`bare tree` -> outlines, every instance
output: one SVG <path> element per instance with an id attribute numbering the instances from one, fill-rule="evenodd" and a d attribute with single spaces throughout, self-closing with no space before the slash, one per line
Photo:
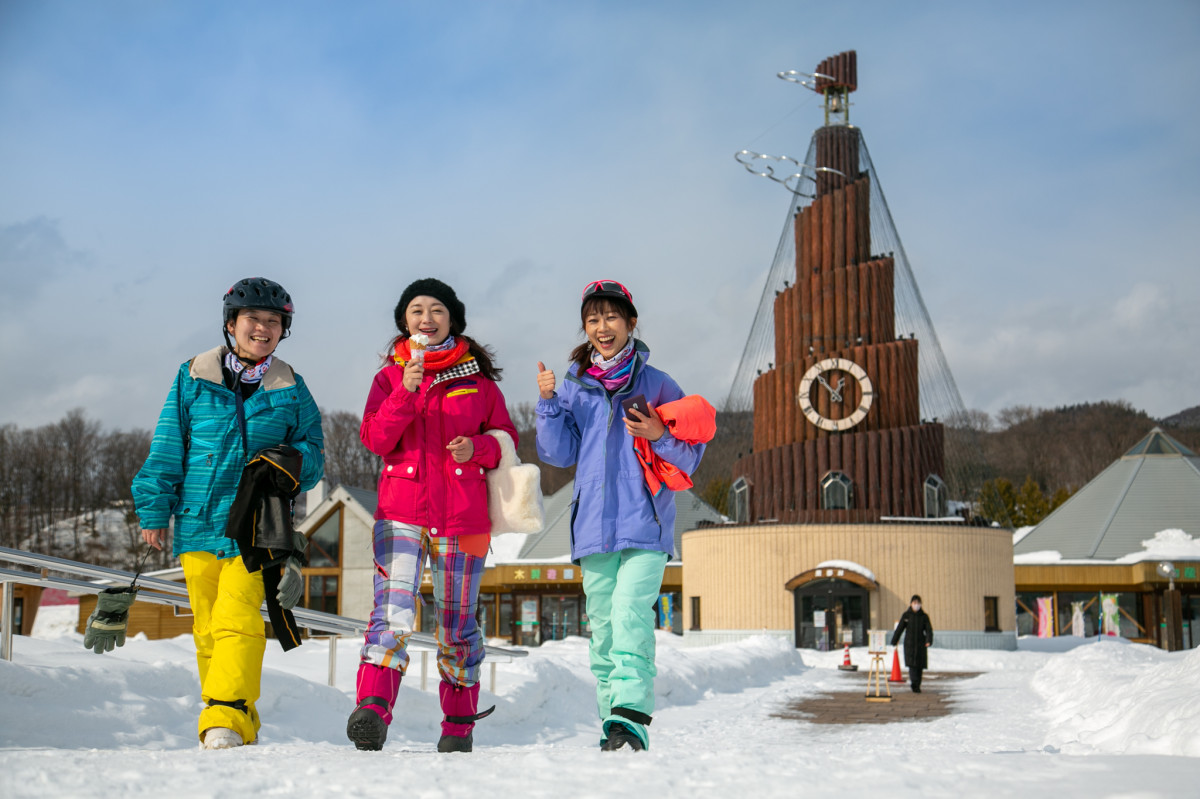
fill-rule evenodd
<path id="1" fill-rule="evenodd" d="M 358 415 L 345 411 L 334 411 L 322 410 L 322 425 L 324 436 L 325 460 L 325 475 L 329 485 L 335 487 L 340 484 L 362 488 L 373 488 L 378 482 L 382 460 L 362 444 L 359 434 L 361 420 Z"/>

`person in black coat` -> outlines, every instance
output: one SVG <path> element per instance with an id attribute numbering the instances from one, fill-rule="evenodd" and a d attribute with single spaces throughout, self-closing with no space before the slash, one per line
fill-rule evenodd
<path id="1" fill-rule="evenodd" d="M 933 642 L 932 626 L 928 616 L 922 609 L 922 603 L 920 595 L 913 595 L 909 609 L 904 612 L 891 640 L 891 646 L 896 646 L 902 633 L 907 632 L 904 643 L 905 664 L 909 671 L 911 686 L 913 691 L 919 694 L 923 670 L 928 666 L 927 649 Z"/>

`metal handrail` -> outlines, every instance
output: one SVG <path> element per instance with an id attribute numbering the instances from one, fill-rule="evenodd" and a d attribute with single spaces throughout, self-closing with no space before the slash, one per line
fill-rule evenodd
<path id="1" fill-rule="evenodd" d="M 132 573 L 59 558 L 0 547 L 0 560 L 93 578 L 112 583 L 131 583 L 136 575 Z M 363 633 L 369 625 L 366 621 L 304 608 L 293 608 L 293 614 L 298 625 L 307 629 L 349 635 Z M 186 586 L 182 583 L 141 575 L 137 577 L 141 589 L 136 600 L 190 609 Z M 100 593 L 107 585 L 65 578 L 44 576 L 36 573 L 0 568 L 0 582 L 7 584 L 11 582 L 60 588 L 83 593 Z M 420 649 L 438 649 L 436 635 L 413 631 L 408 638 L 408 645 Z M 528 655 L 528 651 L 484 644 L 484 652 L 493 657 L 521 658 Z M 12 601 L 4 605 L 3 633 L 7 637 L 12 626 Z M 11 659 L 11 644 L 6 644 L 4 653 Z M 262 608 L 260 614 L 267 619 L 267 610 Z"/>

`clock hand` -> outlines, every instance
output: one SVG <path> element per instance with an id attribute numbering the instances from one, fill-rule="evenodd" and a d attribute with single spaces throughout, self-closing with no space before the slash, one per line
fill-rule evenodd
<path id="1" fill-rule="evenodd" d="M 829 384 L 822 375 L 818 374 L 816 378 L 821 385 L 825 388 L 830 395 L 831 401 L 836 402 L 842 402 L 842 397 L 839 390 L 844 386 L 845 379 L 843 377 L 836 388 Z"/>

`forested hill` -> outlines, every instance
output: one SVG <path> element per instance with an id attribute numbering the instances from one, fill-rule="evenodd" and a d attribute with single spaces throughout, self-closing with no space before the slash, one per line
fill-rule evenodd
<path id="1" fill-rule="evenodd" d="M 985 424 L 982 438 L 985 457 L 994 470 L 995 476 L 1004 478 L 1019 486 L 1030 475 L 1048 495 L 1060 489 L 1075 490 L 1087 483 L 1157 426 L 1194 451 L 1200 448 L 1200 407 L 1157 421 L 1124 401 L 1102 401 L 1049 409 L 1037 409 L 1021 406 L 1003 410 Z M 1193 423 L 1179 424 L 1174 421 L 1190 416 Z"/>
<path id="2" fill-rule="evenodd" d="M 143 548 L 130 502 L 129 483 L 144 459 L 150 440 L 150 431 L 103 431 L 98 421 L 88 419 L 76 409 L 59 422 L 32 428 L 0 424 L 0 545 L 24 547 L 62 556 L 101 560 L 128 568 Z M 991 474 L 1021 488 L 1030 477 L 1046 496 L 1079 489 L 1158 425 L 1193 451 L 1200 452 L 1200 405 L 1157 421 L 1123 401 L 1104 401 L 1050 409 L 1016 406 L 992 415 L 979 411 L 968 412 L 969 425 L 977 430 Z M 752 449 L 752 413 L 718 413 L 718 431 L 693 479 L 697 493 L 723 512 L 734 463 Z M 379 459 L 364 449 L 358 439 L 359 416 L 350 412 L 323 410 L 327 475 L 331 485 L 343 483 L 371 489 L 379 477 Z M 524 462 L 536 462 L 533 405 L 525 402 L 509 410 L 521 435 L 519 454 Z M 569 481 L 574 471 L 543 466 L 543 491 L 548 495 Z"/>

